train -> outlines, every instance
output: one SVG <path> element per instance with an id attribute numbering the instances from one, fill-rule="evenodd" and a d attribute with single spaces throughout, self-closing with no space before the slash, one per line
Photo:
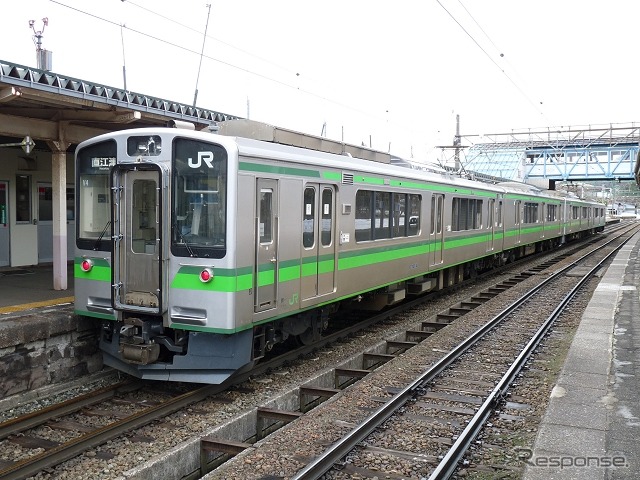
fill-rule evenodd
<path id="1" fill-rule="evenodd" d="M 418 170 L 390 164 L 388 154 L 285 130 L 276 132 L 239 120 L 230 120 L 217 132 L 168 127 L 127 129 L 97 136 L 78 145 L 75 156 L 76 206 L 76 251 L 74 261 L 75 313 L 101 322 L 99 343 L 105 364 L 142 379 L 219 384 L 241 371 L 248 371 L 277 345 L 291 339 L 308 345 L 321 337 L 338 313 L 347 309 L 381 310 L 406 298 L 448 288 L 483 271 L 535 252 L 552 249 L 568 241 L 604 230 L 605 205 L 518 183 L 482 183 L 444 172 Z"/>

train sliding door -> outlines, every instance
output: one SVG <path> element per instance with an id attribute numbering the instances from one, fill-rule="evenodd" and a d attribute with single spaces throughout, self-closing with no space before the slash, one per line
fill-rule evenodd
<path id="1" fill-rule="evenodd" d="M 137 166 L 130 164 L 120 164 L 113 167 L 112 176 L 112 218 L 113 238 L 112 265 L 113 305 L 115 309 L 156 314 L 163 313 L 161 274 L 161 221 L 162 217 L 161 180 L 162 173 L 158 165 Z"/>
<path id="2" fill-rule="evenodd" d="M 430 266 L 437 266 L 443 263 L 444 237 L 444 194 L 433 194 L 431 202 L 431 214 L 429 242 L 430 248 Z"/>
<path id="3" fill-rule="evenodd" d="M 335 189 L 332 185 L 314 184 L 305 184 L 303 200 L 303 218 L 302 249 L 301 300 L 307 300 L 311 298 L 330 293 L 335 290 L 336 248 L 334 239 L 335 225 L 334 211 L 335 207 Z"/>
<path id="4" fill-rule="evenodd" d="M 521 201 L 516 199 L 515 204 L 515 216 L 514 220 L 515 232 L 515 243 L 516 245 L 520 244 L 521 240 L 521 223 L 522 219 L 521 208 Z"/>
<path id="5" fill-rule="evenodd" d="M 256 256 L 254 282 L 255 299 L 254 312 L 260 312 L 277 307 L 278 263 L 278 239 L 279 235 L 278 224 L 278 210 L 279 206 L 278 197 L 278 180 L 258 178 L 257 182 L 256 229 Z"/>
<path id="6" fill-rule="evenodd" d="M 487 240 L 486 251 L 491 253 L 494 249 L 495 239 L 495 226 L 496 228 L 495 219 L 495 199 L 488 199 L 488 206 L 487 229 L 488 229 L 487 236 Z"/>

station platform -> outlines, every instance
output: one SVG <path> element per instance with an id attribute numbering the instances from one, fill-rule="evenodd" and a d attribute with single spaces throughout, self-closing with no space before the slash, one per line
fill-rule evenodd
<path id="1" fill-rule="evenodd" d="M 640 475 L 640 382 L 640 300 L 639 296 L 640 276 L 640 233 L 637 233 L 627 245 L 620 250 L 600 281 L 585 311 L 572 343 L 561 373 L 552 391 L 549 405 L 541 423 L 533 450 L 524 449 L 518 453 L 526 463 L 524 480 L 580 479 L 599 480 L 637 479 Z"/>
<path id="2" fill-rule="evenodd" d="M 67 282 L 68 288 L 64 290 L 53 290 L 53 265 L 10 268 L 6 267 L 0 268 L 0 314 L 14 312 L 64 303 L 73 302 L 74 293 L 73 264 L 69 263 L 67 270 Z"/>

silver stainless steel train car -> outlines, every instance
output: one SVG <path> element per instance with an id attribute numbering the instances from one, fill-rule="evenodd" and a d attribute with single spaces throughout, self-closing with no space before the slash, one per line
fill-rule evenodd
<path id="1" fill-rule="evenodd" d="M 601 230 L 605 222 L 604 206 L 517 185 L 491 185 L 325 152 L 238 137 L 168 128 L 145 128 L 105 134 L 79 144 L 76 154 L 77 207 L 75 274 L 75 309 L 78 314 L 102 319 L 101 347 L 105 364 L 145 379 L 221 383 L 238 370 L 247 370 L 277 343 L 294 336 L 305 344 L 319 338 L 336 310 L 358 304 L 358 308 L 379 309 L 413 295 L 444 288 L 487 268 L 538 250 L 549 249 L 569 239 Z"/>

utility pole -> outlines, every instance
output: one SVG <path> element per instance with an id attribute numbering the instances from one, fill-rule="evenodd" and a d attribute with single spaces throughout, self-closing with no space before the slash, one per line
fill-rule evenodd
<path id="1" fill-rule="evenodd" d="M 203 41 L 202 49 L 201 52 L 199 65 L 196 82 L 195 89 L 193 105 L 195 108 L 198 92 L 198 85 L 201 67 L 202 61 L 206 40 L 208 26 L 211 8 L 211 4 L 207 4 L 208 12 Z"/>
<path id="2" fill-rule="evenodd" d="M 456 172 L 459 172 L 461 167 L 460 162 L 460 148 L 461 144 L 460 131 L 460 115 L 456 113 L 456 133 L 454 137 L 453 144 L 455 148 L 454 160 L 454 164 Z"/>

